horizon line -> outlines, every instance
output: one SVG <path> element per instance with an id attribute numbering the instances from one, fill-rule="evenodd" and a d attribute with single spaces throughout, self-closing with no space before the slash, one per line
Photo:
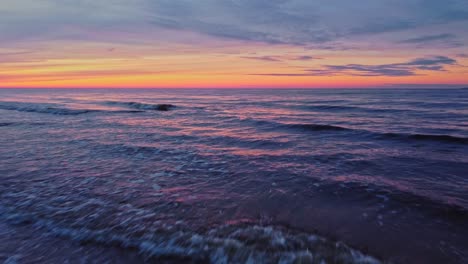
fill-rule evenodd
<path id="1" fill-rule="evenodd" d="M 264 90 L 268 89 L 277 90 L 302 90 L 325 89 L 468 89 L 468 84 L 466 85 L 457 85 L 437 86 L 398 86 L 364 87 L 0 87 L 0 90 L 35 90 L 33 89 L 42 90 L 69 90 L 76 89 L 99 90 L 97 89 L 106 90 L 110 89 L 127 90 L 160 90 L 179 89 L 177 90 L 186 89 L 221 90 L 228 89 L 226 90 L 240 89 L 244 90 L 255 89 Z"/>

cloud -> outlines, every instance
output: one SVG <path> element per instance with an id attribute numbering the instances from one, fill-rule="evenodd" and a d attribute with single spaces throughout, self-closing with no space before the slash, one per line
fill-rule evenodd
<path id="1" fill-rule="evenodd" d="M 295 58 L 295 60 L 306 61 L 315 59 L 319 59 L 320 58 L 316 58 L 311 56 L 305 55 L 301 56 L 299 56 Z"/>
<path id="2" fill-rule="evenodd" d="M 216 37 L 246 41 L 266 42 L 272 44 L 303 44 L 308 41 L 319 43 L 330 40 L 330 36 L 326 36 L 322 31 L 313 29 L 317 19 L 312 12 L 298 13 L 288 9 L 292 1 L 284 0 L 230 0 L 226 1 L 208 0 L 203 1 L 181 0 L 176 2 L 171 0 L 161 0 L 152 3 L 153 16 L 152 23 L 157 26 L 174 29 L 193 31 Z"/>
<path id="3" fill-rule="evenodd" d="M 0 41 L 42 38 L 49 39 L 70 39 L 105 38 L 112 32 L 140 32 L 140 37 L 144 38 L 148 35 L 155 35 L 161 38 L 168 37 L 157 34 L 161 29 L 194 32 L 214 37 L 232 40 L 275 44 L 331 46 L 337 41 L 353 39 L 357 41 L 363 36 L 372 36 L 395 31 L 417 30 L 437 25 L 450 28 L 449 24 L 468 20 L 468 4 L 466 0 L 402 0 L 386 1 L 362 0 L 358 2 L 345 0 L 200 0 L 131 0 L 102 0 L 98 1 L 84 0 L 3 0 L 0 10 Z M 104 32 L 90 36 L 90 32 Z"/>
<path id="4" fill-rule="evenodd" d="M 281 60 L 274 56 L 244 56 L 240 58 L 242 58 L 254 60 L 266 61 L 271 62 L 277 62 L 281 61 Z"/>
<path id="5" fill-rule="evenodd" d="M 442 22 L 464 21 L 468 20 L 468 3 L 464 0 L 443 1 L 437 0 L 423 0 L 419 1 L 421 10 L 426 16 L 430 17 L 433 21 L 438 22 Z"/>
<path id="6" fill-rule="evenodd" d="M 312 1 L 306 0 L 228 0 L 224 1 L 210 0 L 201 1 L 187 0 L 172 1 L 168 0 L 155 1 L 152 5 L 154 13 L 153 18 L 153 23 L 159 26 L 194 31 L 213 36 L 246 41 L 257 41 L 275 44 L 287 44 L 300 45 L 321 44 L 342 39 L 353 38 L 363 35 L 375 35 L 390 32 L 403 31 L 468 20 L 468 6 L 464 0 L 435 1 L 431 0 L 410 0 L 378 1 L 364 0 L 357 2 L 338 0 L 329 1 L 321 0 Z"/>
<path id="7" fill-rule="evenodd" d="M 456 35 L 449 33 L 442 34 L 430 35 L 425 35 L 417 37 L 410 38 L 398 41 L 395 43 L 402 44 L 416 45 L 416 47 L 430 47 L 437 48 L 435 47 L 452 48 L 460 47 L 464 46 L 463 42 L 459 40 Z"/>
<path id="8" fill-rule="evenodd" d="M 443 40 L 451 40 L 455 38 L 455 35 L 446 33 L 446 34 L 431 35 L 427 35 L 414 38 L 407 39 L 405 40 L 399 41 L 399 43 L 408 43 L 412 44 L 413 43 L 417 44 L 431 42 Z"/>
<path id="9" fill-rule="evenodd" d="M 142 18 L 145 12 L 138 3 L 142 3 L 142 0 L 127 1 L 121 0 L 104 0 L 100 1 L 80 0 L 73 1 L 69 0 L 44 0 L 40 1 L 26 0 L 2 0 L 0 7 L 0 42 L 22 42 L 26 40 L 46 40 L 51 41 L 59 39 L 82 39 L 88 37 L 84 32 L 103 30 L 104 31 L 126 30 L 138 24 L 142 24 Z M 105 34 L 101 35 L 104 39 Z"/>
<path id="10" fill-rule="evenodd" d="M 253 74 L 249 74 L 247 75 L 261 76 L 265 76 L 282 77 L 302 77 L 313 76 L 317 76 L 316 74 L 306 73 L 261 73 L 255 74 L 255 73 Z"/>
<path id="11" fill-rule="evenodd" d="M 255 60 L 271 62 L 275 62 L 292 61 L 308 61 L 317 59 L 321 59 L 319 58 L 307 55 L 294 56 L 290 55 L 282 55 L 280 56 L 243 56 L 240 58 Z"/>
<path id="12" fill-rule="evenodd" d="M 317 75 L 337 75 L 344 74 L 356 76 L 410 76 L 415 75 L 414 70 L 410 68 L 406 67 L 402 67 L 391 65 L 369 65 L 351 64 L 346 65 L 328 65 L 323 69 L 313 70 L 309 70 L 312 74 Z"/>
<path id="13" fill-rule="evenodd" d="M 97 0 L 2 0 L 0 7 L 0 63 L 5 64 L 0 73 L 6 74 L 24 72 L 44 71 L 49 67 L 53 69 L 68 69 L 72 72 L 99 67 L 117 66 L 137 75 L 137 68 L 165 69 L 170 68 L 187 70 L 190 76 L 202 73 L 233 75 L 235 79 L 241 72 L 248 71 L 262 62 L 266 67 L 257 67 L 260 72 L 265 72 L 267 68 L 280 70 L 261 74 L 272 76 L 326 76 L 343 75 L 366 76 L 392 76 L 399 77 L 428 74 L 462 68 L 454 59 L 463 63 L 468 56 L 462 46 L 468 44 L 466 25 L 468 21 L 468 0 L 362 0 L 358 1 L 338 0 Z M 400 63 L 383 63 L 380 56 L 402 58 Z M 464 71 L 453 72 L 454 79 L 459 80 Z M 34 76 L 41 79 L 55 76 Z M 104 76 L 112 74 L 107 72 L 98 72 Z M 70 63 L 66 67 L 55 63 Z M 75 75 L 94 75 L 83 72 Z M 66 78 L 75 78 L 71 72 Z M 438 54 L 446 56 L 426 56 L 432 54 Z"/>
<path id="14" fill-rule="evenodd" d="M 401 65 L 405 66 L 406 65 L 417 66 L 421 67 L 433 65 L 451 65 L 456 64 L 456 60 L 443 56 L 432 56 L 434 57 L 418 58 L 410 61 L 406 63 L 396 64 L 393 65 Z"/>
<path id="15" fill-rule="evenodd" d="M 454 65 L 458 62 L 451 58 L 443 56 L 431 56 L 433 57 L 417 58 L 407 62 L 390 64 L 372 65 L 355 64 L 337 65 L 325 65 L 318 69 L 307 69 L 302 73 L 285 74 L 281 73 L 255 74 L 256 75 L 281 76 L 331 76 L 340 75 L 363 76 L 381 76 L 398 77 L 419 75 L 416 71 L 445 71 L 445 66 L 450 65 Z"/>
<path id="16" fill-rule="evenodd" d="M 361 25 L 355 27 L 350 30 L 351 35 L 366 35 L 379 34 L 383 33 L 399 31 L 409 29 L 417 26 L 416 22 L 404 19 L 398 20 L 387 19 L 387 21 L 384 20 L 376 22 L 377 21 L 371 21 L 368 23 Z"/>
<path id="17" fill-rule="evenodd" d="M 314 70 L 308 70 L 312 73 L 320 75 L 329 74 L 346 74 L 358 76 L 391 76 L 395 77 L 402 76 L 411 76 L 416 75 L 416 70 L 427 71 L 443 71 L 445 70 L 444 66 L 449 65 L 453 65 L 457 63 L 456 60 L 443 56 L 432 56 L 434 57 L 417 58 L 407 62 L 390 64 L 372 65 L 353 64 L 341 65 L 326 65 L 324 69 Z"/>

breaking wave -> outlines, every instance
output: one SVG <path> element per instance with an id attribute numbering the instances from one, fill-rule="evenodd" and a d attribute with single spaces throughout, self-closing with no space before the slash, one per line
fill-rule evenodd
<path id="1" fill-rule="evenodd" d="M 444 135 L 424 134 L 415 134 L 395 133 L 385 133 L 380 135 L 382 136 L 380 137 L 391 139 L 413 140 L 416 141 L 431 141 L 446 142 L 451 143 L 468 144 L 468 138 L 448 135 Z"/>
<path id="2" fill-rule="evenodd" d="M 170 104 L 150 104 L 135 102 L 122 102 L 113 101 L 109 102 L 106 102 L 106 104 L 111 105 L 116 105 L 128 107 L 141 110 L 145 110 L 162 111 L 168 111 L 173 109 L 177 106 Z"/>
<path id="3" fill-rule="evenodd" d="M 45 114 L 62 115 L 80 115 L 90 113 L 106 112 L 109 113 L 128 113 L 143 112 L 141 111 L 119 110 L 112 111 L 93 109 L 74 109 L 55 106 L 48 104 L 32 103 L 2 102 L 0 105 L 0 109 L 5 110 L 17 111 L 22 112 L 28 112 Z"/>
<path id="4" fill-rule="evenodd" d="M 284 129 L 291 129 L 304 131 L 323 132 L 344 132 L 353 133 L 366 136 L 370 136 L 374 137 L 378 139 L 401 140 L 406 141 L 433 141 L 438 142 L 445 143 L 468 144 L 468 138 L 464 137 L 448 135 L 444 134 L 440 135 L 435 134 L 401 133 L 381 133 L 367 130 L 363 129 L 357 129 L 325 124 L 307 124 L 295 123 L 291 124 L 265 121 L 256 121 L 257 124 L 265 126 L 266 125 L 273 126 Z"/>
<path id="5" fill-rule="evenodd" d="M 50 220 L 38 219 L 32 215 L 1 211 L 4 219 L 13 224 L 31 224 L 57 236 L 68 238 L 81 243 L 94 243 L 109 246 L 136 250 L 150 260 L 174 263 L 184 262 L 191 263 L 317 263 L 337 263 L 376 264 L 381 262 L 375 258 L 367 255 L 340 242 L 335 242 L 313 234 L 292 231 L 282 227 L 247 224 L 225 225 L 198 232 L 191 231 L 177 225 L 165 225 L 158 228 L 153 232 L 139 233 L 122 233 L 109 228 L 97 230 L 84 227 L 71 228 L 60 225 Z"/>

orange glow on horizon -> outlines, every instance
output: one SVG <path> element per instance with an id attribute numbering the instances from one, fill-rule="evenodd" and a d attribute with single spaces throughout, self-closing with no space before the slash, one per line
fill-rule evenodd
<path id="1" fill-rule="evenodd" d="M 325 65 L 341 65 L 358 64 L 373 65 L 397 63 L 414 59 L 416 55 L 409 56 L 402 52 L 392 52 L 395 57 L 377 56 L 371 52 L 362 51 L 359 55 L 352 51 L 337 52 L 318 50 L 304 51 L 302 47 L 274 45 L 230 45 L 196 49 L 186 45 L 175 46 L 168 50 L 148 45 L 137 46 L 125 45 L 110 49 L 104 43 L 67 43 L 44 44 L 38 52 L 25 52 L 21 49 L 4 51 L 14 55 L 7 56 L 0 70 L 0 88 L 323 88 L 384 87 L 391 84 L 440 84 L 465 85 L 467 81 L 465 68 L 457 65 L 468 64 L 468 58 L 455 65 L 447 66 L 448 71 L 417 71 L 413 76 L 362 76 L 343 73 L 324 75 L 309 73 L 308 69 L 319 69 Z M 299 60 L 301 56 L 311 59 Z"/>

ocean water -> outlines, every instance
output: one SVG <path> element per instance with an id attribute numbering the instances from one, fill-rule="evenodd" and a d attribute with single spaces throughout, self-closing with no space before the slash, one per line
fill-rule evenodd
<path id="1" fill-rule="evenodd" d="M 0 263 L 136 263 L 141 262 L 174 263 L 468 263 L 468 90 L 378 89 L 280 90 L 0 90 Z"/>

